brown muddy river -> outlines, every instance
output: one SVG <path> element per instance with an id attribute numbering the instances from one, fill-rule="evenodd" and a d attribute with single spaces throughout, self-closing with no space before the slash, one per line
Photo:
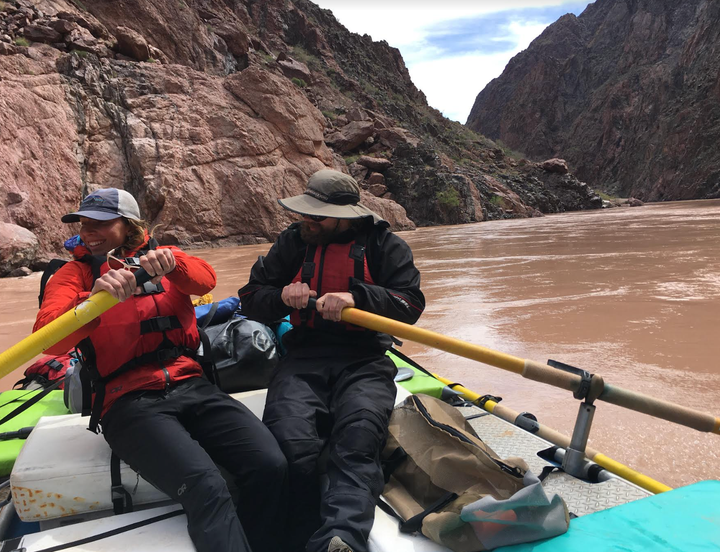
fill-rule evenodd
<path id="1" fill-rule="evenodd" d="M 551 358 L 603 375 L 606 382 L 720 416 L 720 339 L 718 335 L 720 315 L 720 201 L 697 201 L 548 216 L 544 218 L 488 222 L 473 225 L 427 228 L 401 234 L 413 249 L 427 299 L 427 309 L 417 325 L 523 358 L 546 362 Z M 600 402 L 589 444 L 614 459 L 673 487 L 720 476 L 720 436 L 696 431 Z M 426 367 L 483 394 L 504 396 L 504 404 L 516 410 L 533 412 L 541 422 L 567 434 L 571 433 L 578 405 L 570 394 L 491 367 L 407 342 L 402 349 Z M 37 307 L 39 273 L 26 278 L 0 280 L 0 351 L 30 333 Z M 214 294 L 216 299 L 232 295 L 246 282 L 252 264 L 270 245 L 196 251 L 216 267 L 220 283 Z M 7 389 L 20 377 L 21 371 L 0 380 L 0 389 Z"/>

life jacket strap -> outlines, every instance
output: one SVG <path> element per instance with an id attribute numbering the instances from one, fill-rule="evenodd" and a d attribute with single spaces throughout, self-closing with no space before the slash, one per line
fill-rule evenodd
<path id="1" fill-rule="evenodd" d="M 365 266 L 366 236 L 364 233 L 360 233 L 355 237 L 355 242 L 350 249 L 349 255 L 354 261 L 354 279 L 360 282 L 365 282 Z M 352 279 L 349 284 L 352 285 Z"/>
<path id="2" fill-rule="evenodd" d="M 112 380 L 138 366 L 153 363 L 163 363 L 184 356 L 194 358 L 194 351 L 184 346 L 177 346 L 166 340 L 154 351 L 138 356 L 125 363 L 111 373 L 105 376 L 100 375 L 95 365 L 89 372 L 91 376 L 93 389 L 95 392 L 95 398 L 92 405 L 88 429 L 94 433 L 98 433 L 98 428 L 106 394 L 106 386 Z"/>
<path id="3" fill-rule="evenodd" d="M 183 327 L 177 316 L 174 315 L 170 316 L 154 317 L 140 322 L 140 333 L 143 334 L 161 332 L 173 329 L 179 329 Z"/>
<path id="4" fill-rule="evenodd" d="M 133 511 L 133 503 L 131 494 L 123 487 L 120 466 L 120 458 L 112 451 L 110 463 L 111 471 L 111 499 L 113 506 L 114 515 L 119 515 L 125 513 L 129 513 Z"/>
<path id="5" fill-rule="evenodd" d="M 308 245 L 307 248 L 304 262 L 302 266 L 301 275 L 301 282 L 311 286 L 312 279 L 315 275 L 316 267 L 314 260 L 317 248 L 317 245 Z M 302 324 L 306 324 L 307 322 L 313 314 L 308 308 L 299 310 L 300 319 Z"/>

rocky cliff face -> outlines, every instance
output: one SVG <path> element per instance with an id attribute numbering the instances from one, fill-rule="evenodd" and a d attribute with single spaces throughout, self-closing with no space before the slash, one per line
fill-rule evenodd
<path id="1" fill-rule="evenodd" d="M 720 3 L 714 0 L 597 0 L 578 17 L 568 14 L 546 29 L 526 50 L 512 59 L 501 76 L 490 83 L 478 96 L 467 122 L 467 126 L 530 156 L 540 158 L 560 155 L 569 161 L 578 177 L 594 186 L 625 197 L 634 196 L 649 201 L 720 197 Z"/>
<path id="2" fill-rule="evenodd" d="M 272 240 L 293 218 L 275 200 L 302 192 L 308 176 L 324 166 L 352 173 L 363 186 L 362 201 L 390 221 L 394 229 L 412 229 L 416 225 L 476 221 L 598 206 L 599 199 L 570 174 L 562 177 L 585 198 L 579 203 L 553 191 L 553 174 L 537 165 L 508 158 L 494 143 L 440 116 L 413 85 L 398 51 L 384 43 L 347 32 L 328 12 L 307 1 L 145 0 L 6 0 L 0 2 L 0 209 L 1 213 L 0 276 L 20 267 L 38 268 L 58 253 L 72 229 L 60 225 L 59 216 L 74 209 L 85 194 L 100 187 L 122 187 L 134 194 L 160 242 L 192 246 L 243 244 Z"/>

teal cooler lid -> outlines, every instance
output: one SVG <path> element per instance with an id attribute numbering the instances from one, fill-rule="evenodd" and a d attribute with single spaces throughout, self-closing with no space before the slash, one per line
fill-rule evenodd
<path id="1" fill-rule="evenodd" d="M 542 541 L 498 548 L 496 552 L 665 552 L 711 552 L 720 551 L 720 481 L 709 480 L 683 487 L 571 520 L 568 533 Z"/>

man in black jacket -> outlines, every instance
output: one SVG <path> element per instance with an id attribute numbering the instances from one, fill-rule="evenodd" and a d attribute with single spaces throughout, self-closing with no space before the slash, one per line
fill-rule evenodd
<path id="1" fill-rule="evenodd" d="M 310 178 L 305 194 L 278 201 L 284 208 L 304 216 L 302 222 L 293 224 L 280 235 L 265 258 L 260 257 L 252 269 L 249 283 L 239 291 L 244 314 L 267 324 L 289 315 L 294 328 L 283 337 L 287 353 L 281 360 L 269 388 L 263 420 L 277 439 L 289 462 L 291 497 L 287 552 L 366 552 L 376 504 L 384 484 L 379 456 L 386 437 L 388 420 L 396 396 L 394 363 L 384 354 L 391 344 L 391 337 L 341 322 L 341 312 L 344 307 L 354 307 L 411 324 L 417 321 L 426 304 L 420 288 L 420 276 L 407 243 L 388 230 L 388 223 L 359 203 L 359 188 L 354 178 L 334 170 L 320 170 Z M 319 458 L 326 444 L 328 453 L 325 470 L 330 486 L 321 493 Z M 317 299 L 316 311 L 307 308 L 310 297 Z"/>

